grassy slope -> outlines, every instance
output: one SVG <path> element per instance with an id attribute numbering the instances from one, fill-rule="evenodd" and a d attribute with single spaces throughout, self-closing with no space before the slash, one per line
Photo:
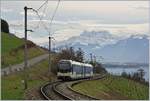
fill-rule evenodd
<path id="1" fill-rule="evenodd" d="M 2 68 L 4 68 L 10 65 L 11 65 L 23 62 L 24 56 L 24 50 L 25 49 L 21 48 L 17 51 L 12 51 L 15 49 L 23 45 L 24 43 L 25 42 L 21 39 L 15 36 L 11 35 L 7 34 L 9 33 L 3 33 L 2 31 L 1 38 L 1 43 L 2 49 L 1 47 L 2 57 L 1 55 L 2 61 Z M 43 54 L 45 53 L 45 50 L 42 49 L 36 46 L 29 48 L 28 51 L 28 57 L 29 59 Z"/>
<path id="2" fill-rule="evenodd" d="M 143 85 L 131 80 L 126 79 L 121 77 L 113 76 L 107 76 L 106 78 L 101 80 L 89 81 L 81 83 L 77 85 L 73 86 L 73 90 L 74 89 L 82 93 L 85 93 L 98 98 L 103 99 L 148 99 L 149 92 L 148 90 L 148 86 Z"/>
<path id="3" fill-rule="evenodd" d="M 1 92 L 2 99 L 8 100 L 9 99 L 24 99 L 24 95 L 25 93 L 23 89 L 24 89 L 24 87 L 22 83 L 21 82 L 22 78 L 23 80 L 23 74 L 24 76 L 23 72 L 17 72 L 19 73 L 9 75 L 9 76 L 2 77 Z M 47 82 L 48 80 L 47 76 L 46 76 L 48 69 L 48 60 L 46 60 L 44 61 L 33 66 L 32 67 L 26 71 L 30 74 L 29 75 L 28 81 L 29 87 L 28 89 L 32 89 L 31 88 L 39 86 Z"/>
<path id="4" fill-rule="evenodd" d="M 1 49 L 2 54 L 10 52 L 11 50 L 16 48 L 22 45 L 23 45 L 24 41 L 23 40 L 16 37 L 7 33 L 2 32 L 1 37 L 2 45 L 1 43 L 2 47 L 2 51 Z"/>
<path id="5" fill-rule="evenodd" d="M 20 82 L 22 81 L 24 77 L 24 73 L 23 71 L 8 75 L 9 76 L 2 76 L 1 79 L 1 98 L 4 99 L 25 99 L 25 92 L 27 92 L 34 87 L 38 87 L 47 82 L 50 79 L 47 77 L 48 65 L 48 60 L 44 60 L 44 61 L 37 64 L 28 69 L 27 72 L 29 73 L 28 82 L 28 89 L 24 91 L 24 87 L 22 83 Z M 19 49 L 18 51 L 12 51 L 23 45 L 23 40 L 16 37 L 12 35 L 10 35 L 6 33 L 2 33 L 1 35 L 2 41 L 1 40 L 2 44 L 2 68 L 4 68 L 6 66 L 22 62 L 24 57 L 24 50 L 20 48 Z M 37 46 L 35 46 L 28 49 L 28 58 L 30 58 L 46 53 L 46 51 L 42 49 Z"/>

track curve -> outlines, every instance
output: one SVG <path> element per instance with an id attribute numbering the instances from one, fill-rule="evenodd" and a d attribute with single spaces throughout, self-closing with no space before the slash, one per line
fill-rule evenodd
<path id="1" fill-rule="evenodd" d="M 66 82 L 60 81 L 58 81 L 50 83 L 47 84 L 42 87 L 41 88 L 41 92 L 45 99 L 50 100 L 99 100 L 97 99 L 92 97 L 84 94 L 82 94 L 73 90 L 71 87 L 73 87 L 71 86 L 79 83 L 82 82 L 89 80 L 93 80 L 100 79 L 106 76 L 103 75 L 103 76 L 99 76 L 88 79 L 81 80 L 71 81 Z"/>
<path id="2" fill-rule="evenodd" d="M 41 92 L 45 99 L 50 100 L 60 100 L 60 99 L 64 100 L 68 99 L 68 98 L 62 95 L 58 94 L 58 93 L 55 89 L 55 85 L 60 82 L 62 81 L 57 81 L 55 82 L 49 83 L 45 85 L 42 87 L 41 88 Z"/>

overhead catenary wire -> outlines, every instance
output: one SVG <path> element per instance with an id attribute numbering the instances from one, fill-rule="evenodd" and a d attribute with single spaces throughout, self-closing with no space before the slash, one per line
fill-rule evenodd
<path id="1" fill-rule="evenodd" d="M 39 19 L 41 21 L 38 24 L 37 28 L 33 29 L 36 30 L 39 27 L 40 24 L 42 24 L 45 30 L 49 33 L 49 38 L 51 33 L 51 26 L 52 26 L 52 23 L 55 16 L 60 3 L 60 0 L 58 0 L 58 2 L 51 18 L 50 23 L 49 23 L 49 29 L 48 28 L 43 21 L 43 17 L 44 17 L 44 15 L 40 16 L 39 12 L 41 8 L 43 8 L 45 4 L 45 7 L 43 11 L 43 14 L 45 13 L 47 7 L 47 4 L 48 4 L 48 0 L 45 1 L 38 9 L 33 9 L 33 11 L 35 12 Z M 56 41 L 54 37 L 51 37 L 52 40 Z M 45 37 L 45 36 L 42 36 Z M 40 23 L 41 22 L 41 23 Z M 49 30 L 50 29 L 50 30 Z"/>
<path id="2" fill-rule="evenodd" d="M 55 9 L 50 22 L 50 26 L 49 37 L 49 72 L 51 72 L 51 65 L 50 60 L 51 62 L 51 38 L 50 33 L 51 35 L 51 31 L 52 27 L 51 29 L 52 25 L 52 22 L 54 18 L 56 13 L 59 6 L 60 0 L 58 0 L 58 2 Z"/>
<path id="3" fill-rule="evenodd" d="M 38 29 L 41 23 L 43 23 L 43 18 L 46 11 L 47 6 L 48 4 L 48 0 L 47 0 L 37 9 L 33 9 L 33 11 L 35 11 L 37 15 L 40 20 L 37 25 L 38 26 L 34 27 L 34 30 Z M 42 16 L 40 16 L 39 11 L 43 6 L 44 8 L 42 14 Z M 45 8 L 44 6 L 45 4 Z M 45 26 L 45 25 L 44 24 L 44 26 Z"/>
<path id="4" fill-rule="evenodd" d="M 52 27 L 51 29 L 52 26 L 52 23 L 55 16 L 60 3 L 60 0 L 58 0 L 58 2 L 55 9 L 50 21 L 49 28 L 48 30 L 48 28 L 43 22 L 44 13 L 45 13 L 47 7 L 48 1 L 49 0 L 47 0 L 37 9 L 33 9 L 33 10 L 37 15 L 40 21 L 39 22 L 37 26 L 33 28 L 35 29 L 34 30 L 38 29 L 40 24 L 41 23 L 46 31 L 49 33 L 49 38 L 50 36 Z M 41 16 L 40 17 L 39 10 L 43 7 L 44 7 L 45 4 L 45 7 L 43 11 L 43 15 Z"/>
<path id="5" fill-rule="evenodd" d="M 42 7 L 48 3 L 48 0 L 46 1 L 36 10 L 37 9 L 33 9 L 34 13 L 35 11 L 38 17 L 39 17 L 40 21 L 38 25 L 36 29 L 35 27 L 36 30 L 40 24 L 41 21 L 41 23 L 46 31 L 50 34 L 49 35 L 50 37 L 51 31 L 52 27 L 51 29 L 52 25 L 52 23 L 55 16 L 60 3 L 60 0 L 58 0 L 58 2 L 55 9 L 50 21 L 49 28 L 48 30 L 48 28 L 43 22 L 43 15 L 42 17 L 40 16 L 39 11 Z M 45 12 L 46 6 L 45 7 L 45 8 L 43 12 Z"/>
<path id="6" fill-rule="evenodd" d="M 48 2 L 48 0 L 45 2 L 45 6 L 42 14 L 41 19 L 38 24 L 38 28 L 40 24 L 40 23 L 43 19 L 44 15 L 45 14 Z M 38 13 L 38 10 L 37 11 Z M 39 13 L 39 15 L 40 15 L 40 14 Z"/>
<path id="7" fill-rule="evenodd" d="M 40 24 L 40 21 L 46 31 L 49 33 L 49 38 L 51 35 L 52 24 L 57 11 L 60 3 L 60 0 L 58 0 L 58 2 L 55 9 L 50 21 L 49 26 L 49 30 L 48 28 L 43 21 L 44 13 L 45 13 L 47 7 L 48 1 L 49 0 L 46 0 L 38 9 L 34 9 L 34 10 L 39 18 L 40 20 L 38 24 L 38 28 Z M 41 14 L 43 14 L 41 17 L 39 13 L 39 12 L 41 8 L 43 8 L 44 7 L 43 13 Z M 57 41 L 53 38 L 55 37 L 52 37 L 50 38 L 55 40 L 53 41 Z M 45 4 L 45 8 L 44 6 Z M 45 37 L 45 36 L 44 35 L 44 37 Z M 55 45 L 54 44 L 54 46 L 55 46 Z"/>
<path id="8" fill-rule="evenodd" d="M 47 27 L 43 22 L 42 19 L 37 10 L 33 9 L 33 10 L 37 15 L 38 16 L 40 21 L 41 21 L 41 23 L 46 31 L 49 33 L 49 31 Z"/>
<path id="9" fill-rule="evenodd" d="M 51 29 L 52 25 L 52 23 L 55 16 L 60 3 L 60 0 L 58 0 L 58 2 L 55 9 L 53 14 L 51 18 L 50 25 L 50 29 L 49 38 L 50 36 L 52 27 Z"/>
<path id="10" fill-rule="evenodd" d="M 48 3 L 48 0 L 47 0 L 37 9 L 36 10 L 38 11 L 45 5 Z"/>

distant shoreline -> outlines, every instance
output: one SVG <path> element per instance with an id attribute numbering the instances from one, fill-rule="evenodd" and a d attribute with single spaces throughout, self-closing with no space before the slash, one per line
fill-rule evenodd
<path id="1" fill-rule="evenodd" d="M 138 69 L 143 69 L 145 73 L 144 78 L 146 81 L 149 81 L 149 65 L 136 65 L 132 66 L 124 65 L 112 65 L 108 64 L 110 65 L 105 64 L 105 66 L 103 63 L 103 67 L 111 74 L 117 75 L 121 75 L 123 73 L 121 72 L 126 72 L 128 74 L 132 74 L 138 71 Z"/>
<path id="2" fill-rule="evenodd" d="M 138 68 L 149 67 L 149 64 L 148 64 L 144 63 L 146 64 L 142 63 L 141 64 L 139 63 L 135 64 L 137 63 L 129 64 L 114 64 L 108 63 L 106 64 L 101 64 L 105 67 L 114 68 Z"/>

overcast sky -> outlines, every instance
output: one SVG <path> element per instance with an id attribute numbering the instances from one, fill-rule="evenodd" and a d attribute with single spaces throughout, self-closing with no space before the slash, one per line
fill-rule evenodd
<path id="1" fill-rule="evenodd" d="M 61 41 L 65 40 L 74 36 L 79 36 L 83 30 L 102 30 L 102 28 L 106 30 L 110 30 L 116 34 L 118 30 L 119 31 L 128 31 L 133 31 L 133 32 L 137 31 L 141 34 L 143 34 L 148 33 L 149 11 L 149 5 L 148 1 L 61 1 L 58 10 L 54 19 L 54 24 L 52 28 L 53 32 L 55 29 L 55 32 L 54 37 L 55 35 L 57 41 Z M 36 9 L 45 1 L 1 1 L 1 18 L 7 20 L 10 25 L 10 30 L 13 32 L 18 32 L 23 33 L 24 6 L 31 7 L 35 9 Z M 49 1 L 47 5 L 40 9 L 39 14 L 44 17 L 43 18 L 45 25 L 49 27 L 49 25 L 50 19 L 55 8 L 57 4 L 57 1 Z M 29 39 L 30 39 L 37 43 L 47 42 L 48 41 L 43 39 L 47 37 L 48 33 L 44 30 L 43 26 L 41 24 L 41 28 L 36 30 L 34 34 L 29 34 Z M 32 27 L 34 27 L 39 24 L 38 23 L 39 19 L 36 14 L 30 11 L 28 13 L 28 25 Z M 23 35 L 18 33 L 17 35 L 20 37 L 23 37 Z M 46 7 L 46 11 L 44 13 L 44 7 Z M 37 35 L 38 32 L 39 38 Z"/>
<path id="2" fill-rule="evenodd" d="M 59 6 L 57 14 L 55 19 L 60 20 L 98 20 L 102 23 L 120 23 L 118 24 L 127 23 L 144 23 L 148 22 L 148 9 L 149 5 L 148 1 L 61 1 Z M 36 9 L 44 2 L 42 1 L 24 1 L 26 2 L 20 1 L 2 1 L 2 10 L 2 17 L 10 21 L 13 20 L 18 20 L 22 19 L 23 15 L 24 9 L 23 9 L 25 5 L 29 7 L 32 7 Z M 44 15 L 47 16 L 44 18 L 49 20 L 54 9 L 56 7 L 57 1 L 49 1 L 47 6 L 48 6 Z M 42 13 L 44 7 L 43 7 L 40 12 Z M 32 20 L 33 19 L 33 15 L 28 15 L 31 16 L 32 16 Z M 13 16 L 10 15 L 14 14 L 13 15 Z"/>

